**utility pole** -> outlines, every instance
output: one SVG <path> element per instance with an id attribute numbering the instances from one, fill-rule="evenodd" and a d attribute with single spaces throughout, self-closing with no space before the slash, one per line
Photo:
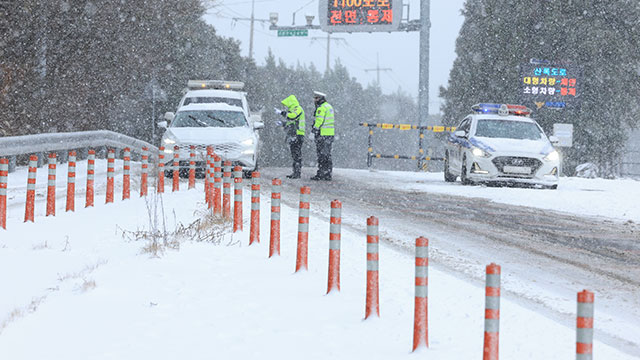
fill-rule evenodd
<path id="1" fill-rule="evenodd" d="M 251 16 L 248 18 L 237 18 L 235 17 L 232 19 L 234 22 L 239 21 L 249 21 L 250 23 L 250 31 L 249 52 L 249 58 L 253 58 L 253 54 L 254 32 L 254 24 L 255 22 L 268 23 L 270 19 L 256 19 L 254 15 L 255 1 L 256 0 L 252 0 L 252 5 Z"/>
<path id="2" fill-rule="evenodd" d="M 420 33 L 419 66 L 419 124 L 424 125 L 428 123 L 429 109 L 429 60 L 430 56 L 429 52 L 430 42 L 430 0 L 420 0 Z"/>
<path id="3" fill-rule="evenodd" d="M 326 65 L 326 71 L 329 71 L 331 67 L 330 64 L 330 55 L 331 41 L 337 41 L 335 42 L 343 41 L 347 41 L 343 38 L 331 37 L 331 33 L 327 33 L 327 37 L 326 38 L 327 42 Z M 312 41 L 319 40 L 324 40 L 324 38 L 318 37 L 312 37 L 310 38 Z"/>
<path id="4" fill-rule="evenodd" d="M 380 86 L 380 72 L 382 71 L 386 72 L 388 71 L 392 71 L 392 69 L 390 68 L 380 68 L 379 59 L 379 53 L 377 53 L 377 58 L 376 56 L 377 61 L 377 65 L 376 68 L 372 69 L 365 69 L 365 73 L 366 72 L 376 71 L 377 75 L 377 84 L 379 88 Z"/>

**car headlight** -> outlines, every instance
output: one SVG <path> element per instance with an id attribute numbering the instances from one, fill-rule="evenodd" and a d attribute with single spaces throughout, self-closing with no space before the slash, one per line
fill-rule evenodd
<path id="1" fill-rule="evenodd" d="M 249 138 L 241 142 L 241 144 L 246 146 L 250 146 L 254 144 L 254 138 L 252 137 L 250 138 Z"/>
<path id="2" fill-rule="evenodd" d="M 490 157 L 491 155 L 491 154 L 479 148 L 473 148 L 472 150 L 472 154 L 477 157 Z"/>
<path id="3" fill-rule="evenodd" d="M 559 159 L 559 153 L 555 150 L 545 156 L 544 160 L 547 161 L 558 161 Z"/>
<path id="4" fill-rule="evenodd" d="M 254 150 L 252 149 L 249 149 L 245 150 L 241 153 L 244 155 L 252 155 L 254 154 Z"/>
<path id="5" fill-rule="evenodd" d="M 175 142 L 177 141 L 168 138 L 164 138 L 166 139 L 163 139 L 163 141 L 165 144 L 169 144 L 169 145 L 177 143 Z"/>

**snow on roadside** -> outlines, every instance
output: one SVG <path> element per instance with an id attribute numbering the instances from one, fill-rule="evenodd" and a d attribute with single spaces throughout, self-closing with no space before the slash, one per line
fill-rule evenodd
<path id="1" fill-rule="evenodd" d="M 168 251 L 162 258 L 151 258 L 140 251 L 144 243 L 124 240 L 117 229 L 138 230 L 148 223 L 145 200 L 136 199 L 60 215 L 55 218 L 37 218 L 35 224 L 22 224 L 18 218 L 10 219 L 9 228 L 0 238 L 0 283 L 4 295 L 0 299 L 0 321 L 14 315 L 0 334 L 0 358 L 15 359 L 53 358 L 78 359 L 178 358 L 307 359 L 385 359 L 411 356 L 413 309 L 413 259 L 381 244 L 380 265 L 381 318 L 364 321 L 366 243 L 364 234 L 343 230 L 341 292 L 326 296 L 329 225 L 312 215 L 310 232 L 309 271 L 293 275 L 295 262 L 297 209 L 282 206 L 282 257 L 267 259 L 269 231 L 269 203 L 263 195 L 262 210 L 261 244 L 248 247 L 248 221 L 243 232 L 228 238 L 225 243 L 242 241 L 232 246 L 187 241 L 176 251 Z M 484 303 L 484 289 L 432 268 L 429 275 L 430 349 L 423 355 L 435 359 L 466 359 L 479 357 L 482 351 Z M 507 298 L 502 298 L 500 353 L 507 359 L 573 358 L 575 349 L 575 329 L 566 327 L 521 306 Z M 164 194 L 164 200 L 170 227 L 175 221 L 189 223 L 202 206 L 202 188 L 198 190 Z M 596 340 L 593 356 L 600 359 L 633 359 Z M 250 203 L 245 200 L 244 213 L 248 220 Z"/>
<path id="2" fill-rule="evenodd" d="M 385 184 L 393 183 L 396 190 L 427 192 L 459 196 L 483 198 L 499 203 L 558 211 L 584 216 L 600 217 L 640 223 L 640 207 L 637 202 L 640 197 L 640 182 L 632 179 L 618 179 L 614 180 L 600 179 L 588 179 L 572 177 L 562 177 L 557 190 L 477 186 L 463 186 L 459 181 L 455 183 L 448 183 L 444 182 L 442 173 L 401 172 L 387 171 L 375 171 L 344 169 L 336 169 L 335 172 L 341 177 L 348 178 L 379 187 Z"/>

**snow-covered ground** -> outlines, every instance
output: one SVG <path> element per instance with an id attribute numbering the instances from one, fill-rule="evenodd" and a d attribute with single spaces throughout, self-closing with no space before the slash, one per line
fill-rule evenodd
<path id="1" fill-rule="evenodd" d="M 464 186 L 459 181 L 455 183 L 448 183 L 444 182 L 442 173 L 399 172 L 387 171 L 375 171 L 344 169 L 336 169 L 336 174 L 345 178 L 351 178 L 380 187 L 384 184 L 389 186 L 396 190 L 416 191 L 482 198 L 501 203 L 552 210 L 580 215 L 615 219 L 640 223 L 640 181 L 629 179 L 588 179 L 572 177 L 561 177 L 558 190 L 549 190 L 520 188 L 476 186 Z"/>
<path id="2" fill-rule="evenodd" d="M 263 193 L 261 243 L 248 247 L 248 221 L 243 233 L 225 236 L 221 244 L 183 240 L 178 250 L 168 250 L 158 259 L 142 251 L 147 241 L 131 241 L 121 233 L 148 228 L 147 202 L 137 196 L 132 186 L 132 200 L 104 205 L 104 185 L 99 185 L 95 208 L 84 209 L 82 173 L 80 162 L 76 213 L 63 213 L 64 201 L 58 201 L 58 217 L 43 218 L 44 199 L 40 195 L 35 224 L 22 224 L 23 209 L 19 205 L 24 195 L 19 188 L 27 174 L 18 172 L 9 176 L 12 200 L 7 232 L 0 230 L 0 302 L 0 359 L 113 359 L 146 358 L 328 359 L 383 359 L 409 357 L 412 343 L 414 262 L 412 257 L 380 244 L 380 280 L 381 318 L 363 321 L 366 271 L 365 233 L 343 230 L 341 256 L 341 292 L 326 296 L 329 223 L 312 214 L 309 245 L 309 272 L 294 274 L 298 210 L 282 206 L 282 257 L 267 259 L 269 203 Z M 465 359 L 481 357 L 484 319 L 484 288 L 432 267 L 429 274 L 430 348 L 421 355 L 435 359 Z M 575 357 L 575 330 L 531 310 L 505 295 L 501 304 L 501 356 L 507 359 L 558 359 Z M 163 195 L 167 226 L 173 228 L 176 222 L 187 224 L 199 217 L 204 207 L 201 183 L 196 190 L 187 191 L 183 181 L 183 191 Z M 471 197 L 478 188 L 441 184 L 424 174 L 398 173 L 390 175 L 395 179 L 417 176 L 399 187 L 428 186 L 442 191 L 469 192 Z M 634 359 L 595 339 L 593 356 L 598 359 Z M 538 194 L 561 194 L 567 185 L 563 182 L 559 191 L 533 190 Z M 369 176 L 390 179 L 388 174 L 363 172 Z M 248 219 L 249 203 L 245 200 L 244 215 Z M 59 180 L 61 194 L 67 177 Z M 575 185 L 605 183 L 599 180 Z M 598 324 L 597 294 L 595 328 Z M 529 203 L 539 201 L 533 195 Z M 395 229 L 401 237 L 403 229 Z"/>

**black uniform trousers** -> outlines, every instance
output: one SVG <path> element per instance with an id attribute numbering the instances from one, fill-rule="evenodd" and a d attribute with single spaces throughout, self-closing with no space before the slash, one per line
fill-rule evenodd
<path id="1" fill-rule="evenodd" d="M 332 145 L 334 138 L 333 136 L 316 136 L 316 147 L 318 163 L 318 169 L 317 176 L 324 179 L 331 179 L 332 175 L 332 158 L 331 153 L 332 149 Z"/>
<path id="2" fill-rule="evenodd" d="M 301 172 L 302 162 L 302 148 L 304 141 L 304 135 L 297 135 L 289 139 L 289 145 L 292 158 L 293 162 L 292 169 L 292 174 L 299 176 Z"/>

